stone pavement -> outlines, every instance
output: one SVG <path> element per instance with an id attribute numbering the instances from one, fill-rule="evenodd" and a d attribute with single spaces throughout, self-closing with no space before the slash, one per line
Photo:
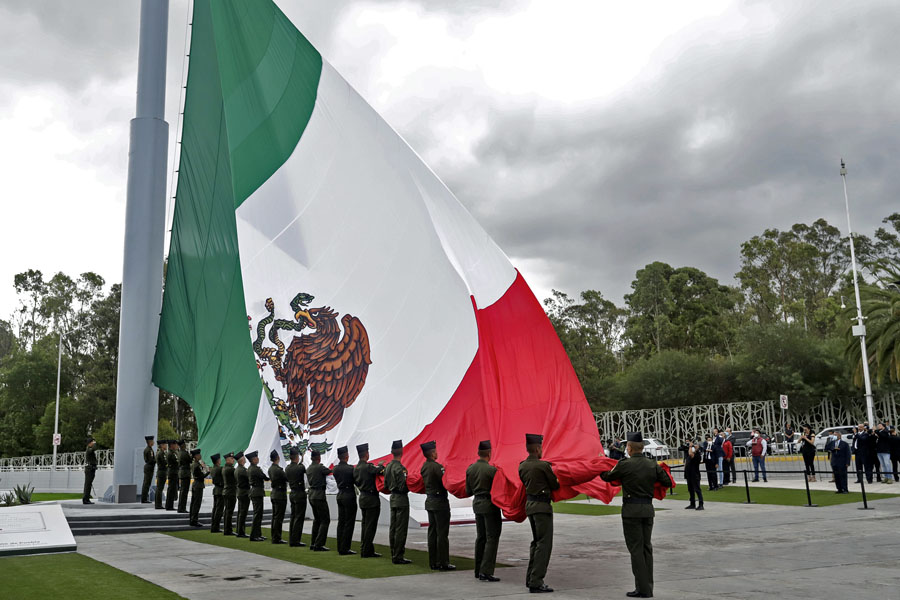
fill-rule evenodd
<path id="1" fill-rule="evenodd" d="M 658 512 L 654 533 L 656 598 L 689 599 L 734 598 L 846 598 L 861 595 L 882 598 L 900 598 L 900 497 L 872 502 L 875 510 L 861 511 L 856 504 L 814 508 L 708 503 L 705 512 L 685 511 L 686 501 L 668 499 L 658 505 L 669 510 Z M 489 584 L 475 581 L 471 572 L 442 573 L 361 580 L 249 553 L 186 541 L 159 534 L 78 537 L 78 551 L 195 600 L 260 598 L 273 599 L 307 597 L 325 600 L 351 598 L 404 600 L 408 599 L 531 598 L 523 584 L 531 532 L 526 524 L 504 523 L 498 561 L 512 566 L 496 571 L 502 582 Z M 619 516 L 589 516 L 556 514 L 554 550 L 546 582 L 557 590 L 552 599 L 623 598 L 633 587 L 629 558 L 623 543 Z M 473 526 L 453 526 L 450 533 L 452 554 L 471 556 L 475 530 Z M 410 531 L 409 547 L 425 549 L 425 529 Z M 386 543 L 387 528 L 380 526 L 376 542 Z"/>

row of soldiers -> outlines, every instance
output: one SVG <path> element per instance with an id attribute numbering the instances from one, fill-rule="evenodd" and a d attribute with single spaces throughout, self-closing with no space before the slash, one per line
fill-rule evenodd
<path id="1" fill-rule="evenodd" d="M 360 557 L 380 558 L 373 545 L 381 507 L 376 477 L 383 474 L 385 488 L 390 494 L 390 518 L 389 541 L 392 563 L 403 565 L 412 562 L 404 557 L 409 517 L 408 472 L 402 463 L 403 440 L 393 441 L 389 464 L 370 464 L 368 443 L 357 445 L 358 462 L 354 467 L 348 463 L 349 453 L 347 446 L 338 449 L 338 463 L 331 469 L 322 464 L 320 453 L 312 449 L 310 467 L 304 467 L 299 449 L 290 448 L 290 463 L 283 470 L 280 451 L 273 450 L 267 475 L 259 466 L 258 452 L 225 454 L 225 467 L 220 465 L 220 454 L 211 455 L 212 467 L 207 470 L 199 449 L 191 450 L 188 475 L 193 477 L 189 524 L 200 527 L 199 514 L 206 476 L 211 475 L 214 488 L 211 532 L 247 538 L 252 542 L 267 541 L 262 535 L 264 484 L 271 481 L 271 543 L 304 547 L 301 537 L 308 502 L 313 512 L 310 551 L 331 551 L 325 545 L 331 518 L 325 495 L 327 476 L 332 475 L 338 487 L 337 552 L 342 555 L 357 554 L 350 547 L 358 509 L 362 512 Z M 653 488 L 656 481 L 668 487 L 675 484 L 657 463 L 642 455 L 643 441 L 638 432 L 627 436 L 630 461 L 622 460 L 601 478 L 623 485 L 623 527 L 637 587 L 629 597 L 652 597 L 653 582 L 652 567 Z M 533 534 L 525 583 L 531 593 L 553 592 L 544 582 L 552 550 L 553 532 L 552 492 L 561 487 L 550 463 L 543 460 L 543 436 L 536 434 L 526 434 L 527 458 L 519 464 L 519 475 L 526 492 L 525 511 Z M 492 449 L 490 441 L 481 441 L 478 447 L 478 460 L 467 468 L 465 481 L 466 495 L 473 497 L 472 507 L 476 517 L 475 578 L 487 582 L 500 581 L 494 574 L 498 546 L 502 528 L 502 512 L 492 501 L 491 492 L 497 468 L 490 463 Z M 449 553 L 450 504 L 448 491 L 443 483 L 444 467 L 438 462 L 437 443 L 432 441 L 420 445 L 425 461 L 420 470 L 425 489 L 428 518 L 427 542 L 430 567 L 434 570 L 453 571 Z M 161 471 L 164 464 L 169 479 L 168 510 L 179 487 L 185 491 L 191 479 L 183 476 L 184 441 L 162 440 L 155 460 Z M 283 525 L 288 500 L 291 504 L 289 542 L 282 539 Z M 152 467 L 152 436 L 147 436 L 145 463 Z M 246 520 L 251 502 L 253 511 L 250 533 L 246 534 Z M 149 486 L 146 466 L 142 503 Z M 157 477 L 157 490 L 162 488 L 166 478 Z M 179 500 L 179 512 L 187 499 L 183 492 Z"/>

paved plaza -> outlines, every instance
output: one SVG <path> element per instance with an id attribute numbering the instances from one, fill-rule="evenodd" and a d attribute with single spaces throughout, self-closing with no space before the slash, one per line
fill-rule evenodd
<path id="1" fill-rule="evenodd" d="M 857 504 L 813 508 L 707 502 L 705 512 L 683 510 L 685 500 L 671 498 L 659 504 L 654 534 L 656 598 L 849 598 L 865 590 L 868 597 L 900 598 L 900 497 L 872 502 L 875 510 L 859 510 Z M 79 552 L 195 600 L 262 598 L 271 599 L 306 597 L 321 599 L 368 598 L 415 599 L 530 598 L 524 583 L 530 537 L 528 524 L 504 523 L 498 560 L 510 567 L 498 569 L 499 583 L 476 582 L 471 571 L 405 576 L 363 580 L 248 553 L 188 541 L 157 533 L 78 537 Z M 620 516 L 556 515 L 553 558 L 545 581 L 557 591 L 551 598 L 623 598 L 633 587 L 628 554 L 623 543 Z M 472 557 L 475 526 L 453 526 L 450 536 L 452 554 Z M 408 547 L 426 550 L 426 531 L 411 529 Z M 375 541 L 386 545 L 388 530 L 381 526 Z"/>

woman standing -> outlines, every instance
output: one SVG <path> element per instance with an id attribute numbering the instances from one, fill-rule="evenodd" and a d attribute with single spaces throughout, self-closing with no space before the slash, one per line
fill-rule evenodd
<path id="1" fill-rule="evenodd" d="M 816 449 L 814 440 L 814 436 L 811 431 L 809 426 L 804 426 L 801 438 L 801 447 L 800 451 L 803 457 L 805 468 L 805 473 L 809 482 L 815 482 L 815 459 Z"/>

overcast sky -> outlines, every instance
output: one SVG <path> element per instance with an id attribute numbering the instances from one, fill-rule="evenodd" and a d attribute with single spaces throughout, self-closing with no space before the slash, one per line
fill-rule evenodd
<path id="1" fill-rule="evenodd" d="M 847 159 L 855 229 L 869 234 L 898 206 L 900 125 L 900 14 L 895 1 L 789 2 L 610 2 L 597 0 L 344 2 L 333 0 L 282 0 L 278 3 L 321 52 L 416 149 L 509 255 L 541 299 L 554 287 L 574 294 L 590 287 L 620 303 L 637 269 L 654 260 L 697 267 L 730 284 L 739 265 L 739 243 L 771 226 L 782 228 L 823 217 L 845 230 L 838 159 Z M 14 310 L 13 274 L 31 268 L 73 274 L 93 269 L 111 282 L 121 281 L 128 129 L 134 110 L 139 0 L 0 0 L 0 177 L 4 186 L 0 223 L 0 319 Z M 171 0 L 167 116 L 174 137 L 183 63 L 187 0 Z"/>

